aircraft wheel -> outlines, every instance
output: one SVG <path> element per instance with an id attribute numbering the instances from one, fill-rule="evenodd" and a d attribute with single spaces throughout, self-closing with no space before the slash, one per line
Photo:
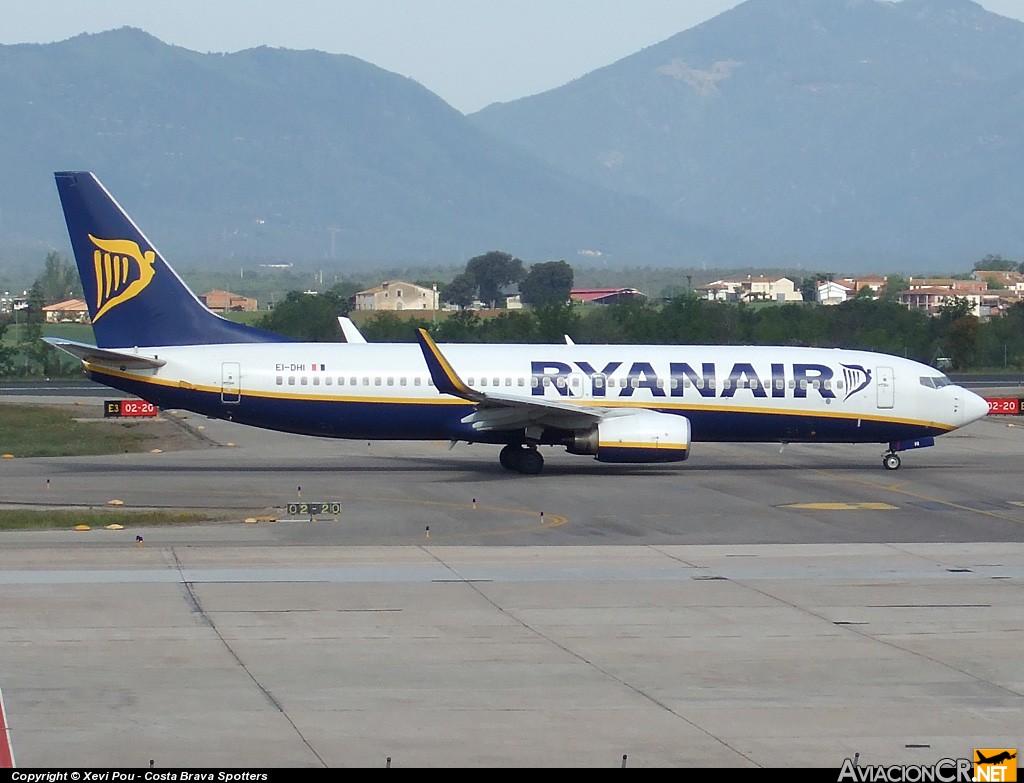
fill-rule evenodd
<path id="1" fill-rule="evenodd" d="M 502 467 L 508 470 L 518 470 L 518 458 L 523 449 L 517 444 L 508 444 L 502 448 L 499 454 L 499 461 Z"/>
<path id="2" fill-rule="evenodd" d="M 517 465 L 519 472 L 525 475 L 534 475 L 538 474 L 542 471 L 544 462 L 542 455 L 536 449 L 530 448 L 522 450 L 518 456 Z"/>
<path id="3" fill-rule="evenodd" d="M 893 453 L 883 455 L 883 465 L 886 470 L 896 470 L 901 466 L 901 461 L 898 455 Z"/>

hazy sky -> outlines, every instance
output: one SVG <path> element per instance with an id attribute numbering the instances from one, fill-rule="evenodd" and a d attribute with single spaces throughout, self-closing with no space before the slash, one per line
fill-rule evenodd
<path id="1" fill-rule="evenodd" d="M 739 4 L 739 0 L 304 0 L 292 3 L 269 0 L 175 0 L 169 3 L 140 0 L 1 0 L 0 44 L 50 42 L 125 26 L 139 27 L 165 42 L 201 52 L 232 52 L 261 45 L 349 54 L 417 81 L 466 114 L 493 102 L 511 100 L 551 89 L 696 25 Z M 1024 21 L 1024 0 L 980 0 L 987 10 Z"/>

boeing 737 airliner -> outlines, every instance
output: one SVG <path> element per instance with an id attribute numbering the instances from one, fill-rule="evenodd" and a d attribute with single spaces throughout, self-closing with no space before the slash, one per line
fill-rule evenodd
<path id="1" fill-rule="evenodd" d="M 56 181 L 93 325 L 96 346 L 52 338 L 47 341 L 81 359 L 91 378 L 167 409 L 178 409 L 280 431 L 351 439 L 444 440 L 502 445 L 498 460 L 508 470 L 537 475 L 544 465 L 538 446 L 556 446 L 609 463 L 679 462 L 687 459 L 692 443 L 720 441 L 745 442 L 884 443 L 883 467 L 899 468 L 899 451 L 933 445 L 935 438 L 987 414 L 988 403 L 929 366 L 893 356 L 853 350 L 758 346 L 622 345 L 438 345 L 421 329 L 417 344 L 300 343 L 224 319 L 204 307 L 91 172 L 57 172 Z"/>

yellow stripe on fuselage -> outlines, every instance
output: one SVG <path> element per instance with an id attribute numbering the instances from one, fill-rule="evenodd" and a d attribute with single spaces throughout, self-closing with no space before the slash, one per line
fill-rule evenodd
<path id="1" fill-rule="evenodd" d="M 902 417 L 824 411 L 725 405 L 698 405 L 691 403 L 662 402 L 643 404 L 638 401 L 620 401 L 589 398 L 584 400 L 573 397 L 572 403 L 581 407 L 600 409 L 604 408 L 635 409 L 685 413 L 691 411 L 697 413 L 736 413 L 758 415 L 828 418 L 902 424 L 951 431 L 957 428 L 946 423 L 925 421 Z M 377 397 L 346 395 L 307 394 L 246 389 L 232 390 L 245 397 L 302 401 L 426 405 L 468 405 L 466 400 L 443 395 L 435 397 Z M 139 383 L 172 388 L 182 388 L 219 395 L 223 390 L 221 386 L 210 386 L 187 383 L 183 388 L 181 381 L 138 375 L 87 362 L 82 363 L 89 372 L 127 379 Z M 523 397 L 524 402 L 543 403 L 544 398 Z"/>

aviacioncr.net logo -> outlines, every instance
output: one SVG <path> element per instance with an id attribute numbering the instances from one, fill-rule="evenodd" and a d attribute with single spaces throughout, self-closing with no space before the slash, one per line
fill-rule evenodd
<path id="1" fill-rule="evenodd" d="M 89 239 L 94 245 L 94 263 L 96 290 L 96 312 L 92 319 L 94 323 L 113 308 L 135 297 L 148 286 L 154 276 L 155 252 L 151 250 L 143 251 L 135 241 L 123 239 L 102 239 L 89 234 Z"/>

